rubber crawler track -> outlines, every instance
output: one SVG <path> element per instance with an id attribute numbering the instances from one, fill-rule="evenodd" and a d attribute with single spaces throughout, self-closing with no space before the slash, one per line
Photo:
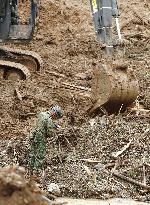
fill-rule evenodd
<path id="1" fill-rule="evenodd" d="M 17 73 L 21 74 L 22 78 L 21 80 L 26 80 L 30 78 L 30 72 L 27 67 L 21 64 L 7 61 L 1 60 L 0 61 L 0 70 L 2 69 L 4 73 L 6 73 L 12 70 L 13 72 L 17 72 Z"/>
<path id="2" fill-rule="evenodd" d="M 31 51 L 23 50 L 19 49 L 15 49 L 4 46 L 0 46 L 0 59 L 6 61 L 10 61 L 10 65 L 12 62 L 13 61 L 19 63 L 19 59 L 22 58 L 22 59 L 27 58 L 25 59 L 29 58 L 35 61 L 36 65 L 36 70 L 38 71 L 42 68 L 43 64 L 43 62 L 41 56 L 35 52 Z"/>

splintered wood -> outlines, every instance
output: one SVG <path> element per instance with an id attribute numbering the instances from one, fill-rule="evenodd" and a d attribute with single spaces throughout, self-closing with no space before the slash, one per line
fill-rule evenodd
<path id="1" fill-rule="evenodd" d="M 125 181 L 138 186 L 147 190 L 150 191 L 150 186 L 148 186 L 131 178 L 127 177 L 116 172 L 113 172 L 113 174 L 114 176 L 119 178 Z"/>
<path id="2" fill-rule="evenodd" d="M 131 139 L 128 144 L 124 146 L 121 150 L 115 153 L 112 153 L 112 157 L 116 158 L 126 151 L 130 146 L 132 141 Z"/>
<path id="3" fill-rule="evenodd" d="M 21 102 L 22 100 L 22 94 L 21 96 L 20 92 L 18 88 L 15 88 L 15 93 L 17 97 Z"/>

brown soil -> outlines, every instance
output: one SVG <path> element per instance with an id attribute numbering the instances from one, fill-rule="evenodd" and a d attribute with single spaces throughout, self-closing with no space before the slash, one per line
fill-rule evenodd
<path id="1" fill-rule="evenodd" d="M 21 1 L 20 0 L 18 9 L 19 15 L 19 20 L 21 24 L 28 24 L 29 23 L 29 19 L 31 14 L 30 4 L 31 6 L 30 0 L 25 0 L 27 1 Z"/>
<path id="2" fill-rule="evenodd" d="M 25 180 L 24 175 L 24 171 L 22 167 L 17 167 L 13 166 L 11 167 L 1 168 L 0 171 L 0 204 L 7 205 L 13 205 L 11 204 L 17 205 L 21 205 L 25 204 L 30 205 L 47 205 L 48 203 L 42 199 L 42 193 L 38 187 L 33 183 L 30 181 Z"/>
<path id="3" fill-rule="evenodd" d="M 0 81 L 0 117 L 1 115 L 0 132 L 1 166 L 9 165 L 17 162 L 22 166 L 27 166 L 28 154 L 28 134 L 35 122 L 36 118 L 35 114 L 40 111 L 49 109 L 53 104 L 58 104 L 64 109 L 64 118 L 59 122 L 64 129 L 57 132 L 53 140 L 49 140 L 47 152 L 47 167 L 45 181 L 41 186 L 45 187 L 48 182 L 54 182 L 61 186 L 62 195 L 76 197 L 94 197 L 103 199 L 114 197 L 130 197 L 142 200 L 149 200 L 150 196 L 148 191 L 120 180 L 111 176 L 111 167 L 104 171 L 97 167 L 95 163 L 87 164 L 79 159 L 92 158 L 99 160 L 103 164 L 116 163 L 116 170 L 123 174 L 139 181 L 143 181 L 143 171 L 142 162 L 144 155 L 148 164 L 149 162 L 149 135 L 150 125 L 149 114 L 133 112 L 128 109 L 125 113 L 110 116 L 104 115 L 100 115 L 91 120 L 85 113 L 91 102 L 89 98 L 84 96 L 82 92 L 63 88 L 61 83 L 66 82 L 80 86 L 91 87 L 91 81 L 88 76 L 93 68 L 93 63 L 100 64 L 103 62 L 101 46 L 96 40 L 90 12 L 90 4 L 79 0 L 75 1 L 69 0 L 65 1 L 43 0 L 41 5 L 40 16 L 37 33 L 31 44 L 15 45 L 15 47 L 36 51 L 43 57 L 44 65 L 40 73 L 34 72 L 30 80 L 23 82 L 22 81 L 13 83 L 8 81 Z M 120 0 L 121 16 L 120 21 L 122 29 L 122 33 L 127 42 L 126 46 L 120 46 L 115 49 L 114 59 L 121 61 L 126 61 L 130 67 L 134 70 L 140 85 L 140 92 L 138 98 L 138 102 L 143 105 L 145 109 L 150 109 L 150 56 L 149 52 L 150 46 L 150 7 L 149 0 L 141 1 L 139 0 L 127 1 Z M 131 140 L 132 138 L 132 143 L 128 150 L 115 160 L 112 157 L 112 153 L 118 151 Z M 96 182 L 93 182 L 93 178 L 87 174 L 84 165 L 85 165 L 98 176 Z M 14 87 L 18 87 L 23 98 L 20 102 L 14 94 Z M 146 175 L 147 185 L 150 185 L 149 167 L 146 167 Z M 61 74 L 60 76 L 54 75 L 54 72 Z M 82 78 L 83 74 L 87 76 Z"/>

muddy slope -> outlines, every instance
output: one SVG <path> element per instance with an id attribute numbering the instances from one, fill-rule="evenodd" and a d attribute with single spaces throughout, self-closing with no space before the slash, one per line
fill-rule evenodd
<path id="1" fill-rule="evenodd" d="M 139 181 L 143 180 L 141 164 L 144 155 L 149 164 L 149 114 L 127 112 L 122 115 L 108 117 L 106 116 L 98 116 L 92 123 L 85 113 L 90 103 L 90 99 L 78 90 L 66 89 L 62 86 L 63 82 L 80 86 L 92 87 L 90 78 L 85 77 L 81 77 L 80 73 L 89 75 L 93 66 L 93 62 L 102 63 L 102 57 L 101 46 L 96 40 L 91 18 L 89 3 L 78 1 L 50 1 L 46 0 L 42 2 L 39 23 L 36 38 L 28 45 L 14 45 L 17 47 L 36 51 L 43 57 L 44 65 L 40 73 L 32 73 L 32 78 L 25 82 L 17 82 L 15 83 L 3 81 L 0 82 L 0 121 L 0 147 L 2 151 L 0 164 L 3 166 L 9 164 L 19 162 L 20 165 L 27 166 L 28 152 L 28 134 L 35 122 L 37 112 L 48 109 L 52 105 L 57 103 L 61 105 L 65 114 L 64 119 L 60 123 L 64 129 L 57 133 L 53 141 L 49 140 L 47 160 L 48 168 L 44 187 L 48 181 L 52 181 L 62 185 L 62 195 L 81 197 L 86 197 L 109 198 L 114 196 L 131 197 L 148 200 L 149 194 L 144 191 L 140 188 L 121 181 L 110 175 L 111 168 L 104 171 L 90 164 L 80 161 L 83 158 L 95 158 L 101 162 L 101 164 L 116 163 L 116 168 L 119 172 L 131 177 Z M 128 64 L 135 72 L 139 81 L 140 89 L 138 100 L 146 109 L 150 109 L 150 73 L 149 69 L 150 61 L 150 56 L 149 52 L 150 46 L 150 10 L 148 0 L 143 2 L 135 0 L 131 2 L 120 0 L 122 33 L 127 42 L 126 46 L 116 48 L 115 53 L 115 58 L 120 60 L 120 62 L 125 60 Z M 112 157 L 112 152 L 119 150 L 132 139 L 130 149 L 115 161 Z M 97 181 L 93 183 L 93 178 L 88 175 L 85 169 L 85 164 L 93 172 L 97 174 Z M 23 101 L 21 103 L 13 93 L 16 86 L 23 97 Z M 145 168 L 147 173 L 146 178 L 149 185 L 149 167 Z"/>

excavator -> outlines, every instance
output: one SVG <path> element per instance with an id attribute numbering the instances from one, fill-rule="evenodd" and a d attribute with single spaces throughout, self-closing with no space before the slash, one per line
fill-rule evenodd
<path id="1" fill-rule="evenodd" d="M 39 10 L 40 0 L 0 0 L 0 40 L 2 43 L 0 46 L 0 78 L 8 80 L 14 80 L 19 79 L 24 80 L 30 78 L 30 70 L 39 70 L 42 65 L 42 59 L 38 54 L 34 52 L 10 48 L 4 46 L 3 43 L 10 41 L 10 42 L 15 41 L 24 42 L 32 40 L 37 21 L 39 14 Z M 127 65 L 122 64 L 117 64 L 113 62 L 108 63 L 106 59 L 106 62 L 101 64 L 94 67 L 93 77 L 93 81 L 91 87 L 91 92 L 90 96 L 92 100 L 92 106 L 89 110 L 90 113 L 94 113 L 97 108 L 102 107 L 102 106 L 111 112 L 112 109 L 115 110 L 125 107 L 129 105 L 136 100 L 138 93 L 139 89 L 138 82 L 134 74 L 134 72 L 129 69 Z M 97 40 L 102 42 L 105 46 L 104 53 L 105 59 L 109 58 L 113 56 L 113 47 L 112 28 L 113 16 L 116 22 L 117 33 L 120 41 L 122 40 L 119 24 L 119 14 L 117 0 L 90 0 L 92 15 L 93 13 L 93 20 L 96 32 Z M 21 13 L 23 9 L 25 9 L 24 13 Z"/>
<path id="2" fill-rule="evenodd" d="M 40 56 L 35 52 L 18 49 L 11 48 L 4 46 L 5 42 L 28 42 L 32 40 L 38 16 L 39 11 L 38 10 L 40 2 L 39 0 L 25 0 L 27 1 L 21 0 L 0 0 L 0 43 L 1 41 L 0 48 L 0 78 L 8 80 L 15 80 L 19 79 L 24 80 L 29 78 L 31 74 L 30 71 L 39 71 L 42 65 L 42 60 Z"/>
<path id="3" fill-rule="evenodd" d="M 93 113 L 98 109 L 102 107 L 109 113 L 115 112 L 119 112 L 125 110 L 127 106 L 131 105 L 136 99 L 138 95 L 139 89 L 139 85 L 133 70 L 124 62 L 121 63 L 116 61 L 116 56 L 113 56 L 114 52 L 114 48 L 118 43 L 123 45 L 123 41 L 122 36 L 120 30 L 119 20 L 120 12 L 119 12 L 117 0 L 90 0 L 92 13 L 93 15 L 93 20 L 95 28 L 97 39 L 99 41 L 104 45 L 104 62 L 100 65 L 95 66 L 93 75 L 92 90 L 91 98 L 92 100 L 92 105 L 88 112 Z M 117 34 L 117 39 L 114 33 L 114 29 Z M 120 56 L 117 54 L 117 59 Z M 113 25 L 115 21 L 115 26 Z"/>

